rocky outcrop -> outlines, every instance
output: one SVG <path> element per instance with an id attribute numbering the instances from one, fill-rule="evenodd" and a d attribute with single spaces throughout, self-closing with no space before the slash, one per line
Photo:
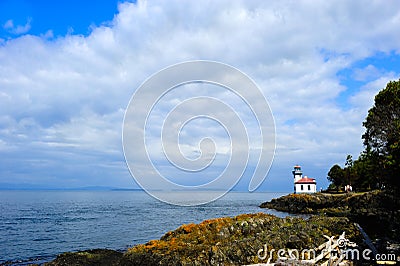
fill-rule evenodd
<path id="1" fill-rule="evenodd" d="M 347 218 L 312 217 L 307 220 L 296 217 L 279 218 L 268 214 L 260 213 L 258 214 L 246 214 L 231 218 L 230 217 L 207 220 L 199 224 L 191 224 L 183 225 L 174 231 L 166 233 L 160 240 L 154 240 L 147 243 L 135 246 L 127 251 L 124 255 L 123 262 L 128 265 L 243 265 L 257 263 L 264 261 L 257 256 L 257 252 L 267 244 L 270 249 L 296 249 L 301 250 L 317 247 L 327 239 L 322 235 L 337 236 L 345 231 L 348 237 L 354 241 L 360 242 L 361 237 L 357 229 Z M 272 262 L 278 259 L 275 252 Z"/>
<path id="2" fill-rule="evenodd" d="M 303 250 L 315 248 L 326 242 L 326 236 L 338 236 L 345 232 L 347 239 L 362 246 L 362 235 L 353 222 L 358 222 L 368 234 L 381 239 L 398 239 L 399 218 L 400 212 L 398 207 L 400 202 L 398 195 L 375 191 L 374 192 L 342 194 L 335 195 L 318 193 L 314 194 L 292 194 L 261 204 L 265 208 L 271 208 L 292 213 L 313 214 L 310 218 L 292 217 L 281 218 L 263 213 L 253 214 L 245 214 L 234 217 L 228 217 L 206 220 L 199 224 L 185 224 L 173 231 L 167 233 L 158 240 L 152 240 L 147 243 L 137 245 L 129 249 L 124 253 L 108 250 L 93 250 L 60 254 L 53 262 L 46 265 L 245 265 L 265 262 L 269 257 L 261 258 L 259 251 L 283 249 L 288 251 L 290 249 Z M 276 261 L 278 256 L 277 252 L 273 251 L 271 261 Z M 304 265 L 299 262 L 289 265 Z"/>
<path id="3" fill-rule="evenodd" d="M 94 249 L 90 250 L 75 252 L 69 252 L 58 255 L 56 259 L 51 262 L 45 264 L 45 266 L 66 266 L 76 265 L 99 266 L 107 266 L 120 265 L 122 257 L 123 257 L 123 253 L 117 251 L 105 249 Z"/>
<path id="4" fill-rule="evenodd" d="M 393 193 L 389 193 L 382 191 L 372 191 L 370 192 L 361 193 L 331 194 L 318 193 L 312 194 L 290 194 L 261 204 L 260 207 L 274 209 L 291 213 L 312 214 L 319 214 L 332 217 L 346 217 L 355 222 L 359 223 L 368 233 L 377 238 L 388 237 L 397 241 L 400 239 L 400 197 Z"/>
<path id="5" fill-rule="evenodd" d="M 264 251 L 266 244 L 268 251 L 275 250 L 272 254 L 272 262 L 278 258 L 277 251 L 281 249 L 296 249 L 300 251 L 317 247 L 326 241 L 326 236 L 337 236 L 346 231 L 346 237 L 355 242 L 361 242 L 361 236 L 358 230 L 347 218 L 314 216 L 308 219 L 293 217 L 280 218 L 262 213 L 256 214 L 246 214 L 235 217 L 229 217 L 206 220 L 199 224 L 185 224 L 173 231 L 167 233 L 158 240 L 152 240 L 147 243 L 134 246 L 124 253 L 108 250 L 93 250 L 77 252 L 70 252 L 59 255 L 55 260 L 47 264 L 52 266 L 71 265 L 243 265 L 265 262 L 269 257 L 263 258 L 258 250 Z"/>
<path id="6" fill-rule="evenodd" d="M 321 212 L 321 210 L 332 208 L 343 208 L 343 211 L 347 211 L 347 202 L 351 195 L 352 194 L 344 194 L 338 195 L 317 193 L 315 194 L 291 194 L 274 199 L 268 202 L 265 202 L 260 205 L 261 208 L 268 208 L 290 213 L 303 214 L 316 214 Z"/>

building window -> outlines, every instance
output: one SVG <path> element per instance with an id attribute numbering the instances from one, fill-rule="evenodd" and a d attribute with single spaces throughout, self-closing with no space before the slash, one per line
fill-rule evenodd
<path id="1" fill-rule="evenodd" d="M 301 190 L 303 190 L 303 185 L 301 185 Z"/>
<path id="2" fill-rule="evenodd" d="M 309 184 L 308 186 L 308 190 L 310 191 L 311 190 L 311 186 Z"/>

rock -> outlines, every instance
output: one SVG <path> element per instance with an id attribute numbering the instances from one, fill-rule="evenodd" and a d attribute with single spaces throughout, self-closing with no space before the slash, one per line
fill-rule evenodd
<path id="1" fill-rule="evenodd" d="M 266 243 L 270 249 L 274 248 L 277 250 L 283 248 L 303 249 L 317 247 L 326 240 L 323 235 L 338 236 L 345 230 L 346 236 L 354 241 L 361 241 L 361 237 L 357 229 L 347 218 L 327 217 L 314 216 L 306 220 L 298 217 L 279 218 L 268 214 L 260 213 L 240 215 L 232 218 L 229 217 L 207 220 L 199 224 L 191 224 L 183 225 L 174 231 L 168 232 L 159 240 L 154 240 L 144 244 L 134 246 L 125 253 L 121 261 L 122 265 L 243 265 L 264 262 L 256 254 Z M 275 254 L 274 260 L 278 259 Z"/>
<path id="2" fill-rule="evenodd" d="M 120 260 L 122 257 L 123 253 L 112 250 L 104 249 L 94 249 L 90 250 L 75 252 L 69 252 L 58 255 L 56 259 L 51 262 L 45 264 L 45 266 L 65 266 L 84 265 L 93 266 L 97 265 L 101 266 L 114 265 L 120 265 Z"/>
<path id="3" fill-rule="evenodd" d="M 376 230 L 376 235 L 381 237 L 379 241 L 386 252 L 398 253 L 398 241 L 389 241 L 388 236 L 393 238 L 398 237 L 399 219 L 400 214 L 398 197 L 378 191 L 374 192 L 334 195 L 317 193 L 312 195 L 292 194 L 262 204 L 262 206 L 288 212 L 299 213 L 316 214 L 307 219 L 296 217 L 281 218 L 263 213 L 253 214 L 245 214 L 234 217 L 228 217 L 206 220 L 199 224 L 185 224 L 173 231 L 168 232 L 158 240 L 154 240 L 130 248 L 123 254 L 119 252 L 107 250 L 93 250 L 61 254 L 52 262 L 46 265 L 243 265 L 265 263 L 267 258 L 263 258 L 259 256 L 267 246 L 267 251 L 285 249 L 308 250 L 319 246 L 327 240 L 324 236 L 338 236 L 345 232 L 347 239 L 362 246 L 362 236 L 353 222 L 359 222 L 368 234 Z M 301 261 L 281 261 L 279 265 L 306 265 Z M 276 261 L 279 257 L 273 252 L 271 261 Z M 381 231 L 387 231 L 384 236 Z"/>
<path id="4" fill-rule="evenodd" d="M 332 217 L 347 217 L 352 221 L 360 224 L 362 228 L 366 231 L 371 238 L 375 239 L 379 238 L 389 242 L 400 243 L 400 196 L 396 194 L 385 191 L 371 191 L 362 193 L 330 194 L 317 193 L 313 194 L 291 194 L 261 204 L 261 208 L 270 208 L 291 213 L 312 214 L 317 214 Z M 382 246 L 381 251 L 385 252 L 385 245 L 377 245 Z"/>
<path id="5" fill-rule="evenodd" d="M 318 193 L 313 194 L 291 194 L 281 197 L 277 199 L 273 199 L 269 202 L 265 202 L 260 205 L 261 208 L 269 208 L 291 213 L 312 214 L 316 214 L 321 212 L 321 210 L 333 208 L 342 208 L 344 212 L 349 205 L 348 200 L 354 195 L 350 194 L 341 194 L 337 195 Z"/>

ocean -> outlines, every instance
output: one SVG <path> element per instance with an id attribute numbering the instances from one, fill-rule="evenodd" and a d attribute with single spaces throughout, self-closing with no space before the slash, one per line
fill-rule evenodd
<path id="1" fill-rule="evenodd" d="M 123 251 L 136 244 L 144 243 L 152 239 L 158 239 L 168 231 L 176 229 L 182 224 L 193 223 L 198 223 L 206 219 L 249 213 L 265 212 L 283 217 L 289 214 L 266 209 L 262 209 L 257 206 L 263 202 L 287 193 L 258 193 L 230 192 L 223 197 L 211 203 L 205 205 L 192 207 L 183 207 L 171 205 L 158 201 L 142 191 L 81 191 L 0 191 L 0 264 L 10 260 L 16 265 L 25 265 L 31 263 L 41 263 L 52 260 L 59 254 L 64 252 L 98 248 L 105 248 Z M 174 192 L 182 199 L 196 197 L 194 193 Z"/>

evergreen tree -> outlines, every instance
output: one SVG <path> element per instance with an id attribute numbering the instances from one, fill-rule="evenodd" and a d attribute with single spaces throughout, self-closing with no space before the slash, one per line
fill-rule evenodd
<path id="1" fill-rule="evenodd" d="M 376 95 L 374 105 L 368 112 L 368 115 L 363 125 L 366 129 L 365 133 L 362 137 L 366 148 L 366 152 L 370 154 L 373 159 L 371 162 L 374 163 L 374 167 L 380 170 L 378 175 L 379 183 L 388 184 L 392 187 L 398 189 L 400 184 L 400 113 L 400 80 L 398 81 L 391 81 L 387 84 L 386 88 L 382 90 Z"/>
<path id="2" fill-rule="evenodd" d="M 341 189 L 344 185 L 344 172 L 342 168 L 339 165 L 335 164 L 330 170 L 328 173 L 327 179 L 334 185 L 329 187 L 331 188 L 329 189 L 341 190 Z"/>
<path id="3" fill-rule="evenodd" d="M 366 190 L 386 187 L 386 185 L 395 190 L 399 190 L 400 186 L 400 80 L 398 81 L 390 81 L 375 97 L 373 106 L 368 112 L 368 114 L 363 124 L 366 130 L 362 137 L 365 148 L 357 160 L 353 161 L 352 156 L 348 154 L 344 169 L 338 165 L 334 165 L 330 170 L 328 174 L 328 179 L 334 187 L 339 188 L 350 183 L 357 190 Z"/>

